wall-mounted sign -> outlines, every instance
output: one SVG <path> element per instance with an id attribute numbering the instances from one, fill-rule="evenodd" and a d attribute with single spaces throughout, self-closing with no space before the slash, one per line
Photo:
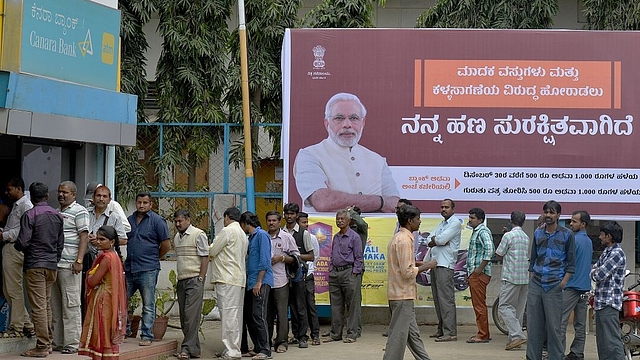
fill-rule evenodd
<path id="1" fill-rule="evenodd" d="M 20 67 L 20 72 L 32 74 L 110 90 L 117 90 L 120 17 L 120 11 L 87 0 L 37 0 L 33 2 L 25 2 L 23 12 Z"/>

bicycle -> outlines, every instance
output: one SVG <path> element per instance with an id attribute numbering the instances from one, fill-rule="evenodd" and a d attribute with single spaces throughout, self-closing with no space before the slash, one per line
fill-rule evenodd
<path id="1" fill-rule="evenodd" d="M 508 330 L 501 315 L 498 309 L 500 297 L 497 297 L 494 302 L 492 308 L 492 316 L 494 323 L 500 332 L 508 336 Z M 525 310 L 523 317 L 522 326 L 523 330 L 526 330 L 526 305 Z"/>

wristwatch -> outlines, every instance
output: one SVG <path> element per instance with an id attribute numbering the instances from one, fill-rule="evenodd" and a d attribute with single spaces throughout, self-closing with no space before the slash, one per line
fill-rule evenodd
<path id="1" fill-rule="evenodd" d="M 203 282 L 204 280 L 205 279 L 201 276 L 198 276 L 197 278 L 198 282 Z"/>
<path id="2" fill-rule="evenodd" d="M 75 262 L 79 264 L 82 264 L 83 262 L 83 260 L 81 259 L 76 259 Z"/>

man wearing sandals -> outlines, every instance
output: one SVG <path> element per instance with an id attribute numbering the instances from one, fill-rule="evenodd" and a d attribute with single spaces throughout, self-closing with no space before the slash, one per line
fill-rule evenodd
<path id="1" fill-rule="evenodd" d="M 396 360 L 404 358 L 405 346 L 409 348 L 415 359 L 420 360 L 426 360 L 430 359 L 420 338 L 419 329 L 416 322 L 414 307 L 414 302 L 417 292 L 416 277 L 420 272 L 436 267 L 436 262 L 432 260 L 424 263 L 415 261 L 413 232 L 418 230 L 420 226 L 420 210 L 410 205 L 406 205 L 399 208 L 396 212 L 400 228 L 389 244 L 387 250 L 388 277 L 387 288 L 387 295 L 391 312 L 391 321 L 389 327 L 389 335 L 386 345 L 383 360 Z"/>
<path id="2" fill-rule="evenodd" d="M 53 338 L 51 330 L 51 321 L 52 317 L 51 300 L 52 286 L 56 279 L 58 262 L 61 258 L 64 246 L 63 220 L 61 215 L 47 204 L 48 196 L 48 188 L 44 183 L 31 183 L 29 189 L 33 208 L 25 212 L 21 219 L 20 232 L 14 245 L 16 250 L 24 253 L 24 260 L 25 286 L 31 306 L 31 317 L 36 335 L 36 347 L 21 354 L 27 357 L 47 357 L 52 351 L 51 345 Z"/>
<path id="3" fill-rule="evenodd" d="M 209 242 L 206 233 L 202 230 L 191 225 L 190 213 L 183 209 L 175 212 L 173 221 L 178 232 L 174 238 L 174 247 L 177 259 L 176 265 L 177 275 L 177 293 L 180 316 L 180 323 L 184 337 L 181 343 L 181 350 L 176 354 L 178 358 L 187 360 L 191 357 L 198 358 L 201 353 L 200 343 L 198 334 L 202 309 L 204 286 L 209 260 Z"/>
<path id="4" fill-rule="evenodd" d="M 81 277 L 83 258 L 88 246 L 89 215 L 86 209 L 76 201 L 77 188 L 74 182 L 64 181 L 58 186 L 58 201 L 60 205 L 58 209 L 64 220 L 64 233 L 65 241 L 63 253 L 58 265 L 57 277 L 52 290 L 51 302 L 53 318 L 53 346 L 55 350 L 59 350 L 64 354 L 77 354 L 82 327 L 81 318 Z"/>
<path id="5" fill-rule="evenodd" d="M 350 215 L 347 209 L 336 212 L 336 224 L 340 231 L 334 235 L 332 245 L 332 253 L 329 265 L 329 286 L 331 310 L 331 329 L 325 342 L 342 340 L 344 311 L 347 310 L 347 334 L 343 341 L 347 343 L 355 343 L 357 338 L 357 312 L 352 306 L 357 306 L 353 301 L 359 281 L 358 277 L 362 276 L 363 264 L 363 255 L 361 238 L 350 226 Z"/>
<path id="6" fill-rule="evenodd" d="M 472 208 L 469 212 L 469 219 L 468 224 L 473 230 L 469 244 L 467 262 L 468 282 L 478 330 L 476 335 L 467 340 L 467 343 L 486 343 L 490 341 L 488 314 L 486 299 L 486 290 L 487 286 L 491 280 L 492 268 L 491 262 L 494 252 L 494 247 L 492 234 L 488 227 L 484 224 L 485 218 L 485 212 L 479 208 Z"/>
<path id="7" fill-rule="evenodd" d="M 243 317 L 243 310 L 246 281 L 246 258 L 248 246 L 248 240 L 246 235 L 239 223 L 241 214 L 237 207 L 229 207 L 223 214 L 224 227 L 217 235 L 209 248 L 209 253 L 212 259 L 212 280 L 214 284 L 217 297 L 217 305 L 220 310 L 221 320 L 221 330 L 222 342 L 225 347 L 224 351 L 218 355 L 220 360 L 240 359 L 241 355 L 241 344 Z"/>
<path id="8" fill-rule="evenodd" d="M 260 222 L 257 216 L 250 212 L 244 212 L 240 218 L 240 225 L 249 236 L 248 254 L 246 263 L 247 271 L 247 290 L 244 297 L 243 331 L 241 347 L 243 357 L 250 356 L 255 360 L 271 359 L 267 318 L 267 308 L 270 290 L 274 283 L 274 278 L 271 263 L 271 243 L 269 234 L 261 228 Z M 254 348 L 251 352 L 248 348 L 248 342 L 245 329 L 248 329 Z"/>
<path id="9" fill-rule="evenodd" d="M 2 265 L 4 294 L 9 304 L 11 321 L 9 329 L 2 335 L 12 337 L 19 337 L 23 335 L 30 337 L 35 336 L 34 329 L 25 306 L 23 283 L 23 272 L 24 256 L 21 252 L 17 251 L 13 245 L 16 241 L 20 230 L 20 220 L 23 214 L 33 206 L 28 196 L 24 194 L 25 187 L 24 180 L 20 178 L 13 178 L 7 184 L 5 193 L 14 202 L 7 219 L 6 225 L 0 233 L 0 240 L 6 244 L 2 249 Z"/>
<path id="10" fill-rule="evenodd" d="M 441 202 L 441 214 L 444 219 L 431 234 L 428 245 L 431 249 L 430 258 L 437 261 L 437 267 L 431 270 L 431 285 L 434 301 L 434 305 L 438 320 L 437 332 L 429 336 L 437 342 L 457 341 L 457 323 L 454 287 L 454 270 L 457 260 L 457 254 L 461 240 L 461 222 L 455 215 L 455 202 L 450 199 L 446 199 Z"/>

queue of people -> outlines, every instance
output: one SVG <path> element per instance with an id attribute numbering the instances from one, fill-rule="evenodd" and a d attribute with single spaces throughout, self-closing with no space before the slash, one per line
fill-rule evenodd
<path id="1" fill-rule="evenodd" d="M 181 327 L 185 338 L 175 356 L 183 360 L 202 356 L 198 332 L 206 276 L 210 263 L 221 316 L 223 350 L 217 354 L 219 359 L 268 359 L 296 344 L 301 349 L 329 342 L 355 343 L 361 335 L 361 288 L 368 227 L 355 206 L 336 212 L 337 231 L 332 242 L 328 281 L 332 317 L 330 331 L 320 334 L 315 298 L 314 271 L 319 254 L 318 240 L 307 229 L 309 216 L 293 202 L 283 206 L 285 226 L 281 227 L 282 213 L 272 210 L 265 215 L 266 231 L 255 214 L 232 207 L 224 210 L 224 227 L 210 246 L 206 232 L 192 225 L 189 211 L 179 209 L 174 215 L 176 234 L 171 243 L 166 221 L 152 210 L 153 200 L 148 191 L 136 195 L 136 211 L 126 219 L 113 208 L 110 188 L 99 184 L 93 188 L 89 210 L 76 201 L 77 186 L 68 180 L 58 186 L 58 210 L 48 206 L 48 186 L 38 182 L 31 184 L 27 194 L 23 180 L 15 177 L 6 185 L 6 193 L 14 202 L 0 235 L 3 242 L 3 289 L 11 307 L 11 323 L 4 335 L 36 337 L 36 347 L 21 354 L 27 357 L 46 357 L 54 351 L 91 356 L 95 359 L 118 359 L 119 345 L 130 331 L 127 324 L 127 300 L 138 290 L 142 298 L 142 324 L 139 346 L 149 346 L 153 340 L 152 328 L 155 316 L 155 290 L 161 259 L 173 244 L 177 260 L 177 290 Z M 617 323 L 622 301 L 625 255 L 621 248 L 622 228 L 616 221 L 602 222 L 599 239 L 606 250 L 592 267 L 593 246 L 586 232 L 591 220 L 587 211 L 573 211 L 568 229 L 558 223 L 563 207 L 551 199 L 543 205 L 543 216 L 531 239 L 522 229 L 526 214 L 514 210 L 498 248 L 494 248 L 492 232 L 487 228 L 485 211 L 476 207 L 468 210 L 468 225 L 472 230 L 466 262 L 471 299 L 476 318 L 477 333 L 465 342 L 472 344 L 491 342 L 485 292 L 491 279 L 493 254 L 503 259 L 499 311 L 508 330 L 507 351 L 527 345 L 526 359 L 584 359 L 586 304 L 585 295 L 596 283 L 594 307 L 598 329 L 597 346 L 600 359 L 618 359 L 624 356 Z M 391 317 L 384 359 L 401 359 L 407 346 L 416 359 L 429 360 L 417 326 L 414 307 L 417 292 L 416 275 L 430 269 L 433 298 L 438 322 L 436 333 L 429 335 L 437 342 L 458 341 L 453 273 L 460 244 L 462 222 L 455 214 L 455 201 L 443 199 L 440 209 L 443 220 L 426 240 L 431 250 L 425 259 L 415 259 L 416 235 L 420 227 L 420 211 L 406 199 L 400 199 L 396 208 L 398 227 L 387 248 L 387 295 Z M 566 330 L 572 311 L 575 336 L 565 356 Z M 21 297 L 24 290 L 30 303 L 30 317 Z M 127 258 L 123 262 L 119 246 L 127 246 Z M 525 336 L 522 324 L 526 306 L 527 328 Z"/>

